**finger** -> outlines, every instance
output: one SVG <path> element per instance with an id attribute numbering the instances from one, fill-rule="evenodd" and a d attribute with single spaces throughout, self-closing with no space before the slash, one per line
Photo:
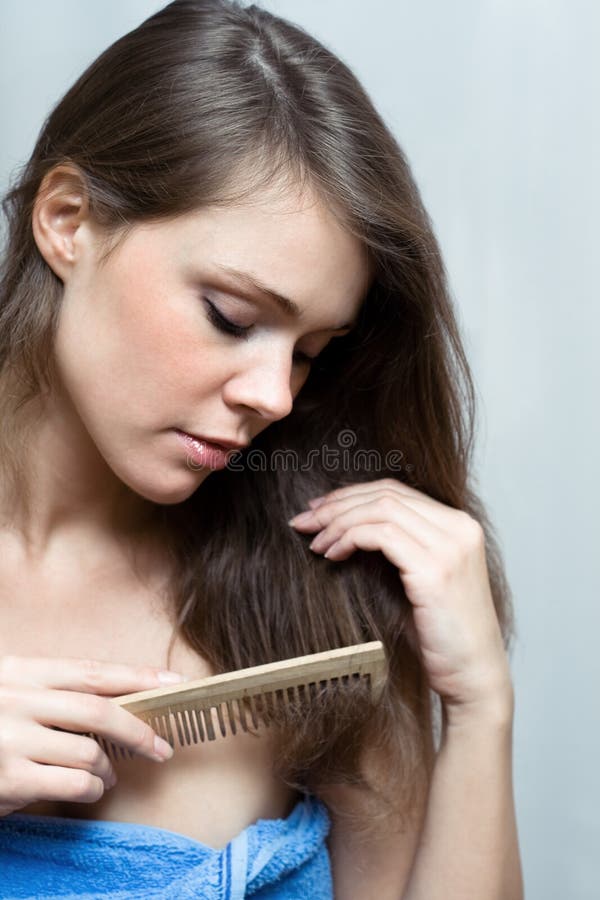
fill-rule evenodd
<path id="1" fill-rule="evenodd" d="M 431 506 L 447 509 L 451 508 L 421 491 L 397 479 L 387 478 L 367 482 L 363 482 L 338 488 L 320 497 L 309 500 L 308 504 L 311 508 L 315 508 L 331 500 L 339 500 L 351 496 L 371 491 L 392 490 L 404 497 L 419 500 Z"/>
<path id="2" fill-rule="evenodd" d="M 397 525 L 387 522 L 356 525 L 348 529 L 340 539 L 327 550 L 326 558 L 335 561 L 341 561 L 348 558 L 356 549 L 371 551 L 380 550 L 391 563 L 396 566 L 401 574 L 420 569 L 427 565 L 430 555 L 423 547 L 416 542 Z"/>
<path id="3" fill-rule="evenodd" d="M 290 519 L 289 523 L 301 530 L 314 530 L 316 526 L 324 527 L 336 516 L 340 513 L 359 505 L 386 497 L 396 502 L 400 501 L 415 508 L 416 501 L 392 491 L 378 490 L 369 491 L 363 490 L 354 492 L 338 499 L 326 499 L 322 504 L 302 512 Z"/>
<path id="4" fill-rule="evenodd" d="M 50 657 L 33 657 L 8 655 L 0 657 L 0 684 L 26 684 L 63 690 L 83 691 L 96 694 L 116 696 L 164 685 L 164 675 L 169 674 L 173 683 L 175 678 L 183 678 L 176 673 L 166 673 L 158 667 L 138 666 L 99 660 L 73 657 L 54 658 Z"/>
<path id="5" fill-rule="evenodd" d="M 4 685 L 2 689 L 3 699 L 20 712 L 20 716 L 32 719 L 43 725 L 53 726 L 75 732 L 96 734 L 155 761 L 161 761 L 172 756 L 173 752 L 168 743 L 158 736 L 150 726 L 109 699 L 95 695 L 71 691 L 49 690 L 40 691 L 29 687 Z"/>
<path id="6" fill-rule="evenodd" d="M 102 778 L 105 790 L 116 784 L 116 773 L 107 755 L 95 740 L 87 736 L 49 729 L 42 726 L 35 722 L 29 722 L 20 734 L 19 746 L 16 750 L 26 755 L 31 761 L 48 765 L 82 769 Z"/>
<path id="7" fill-rule="evenodd" d="M 84 769 L 39 764 L 28 760 L 23 762 L 19 769 L 19 777 L 14 779 L 12 794 L 27 798 L 21 806 L 26 805 L 33 800 L 91 803 L 97 802 L 105 793 L 105 786 L 102 778 Z"/>
<path id="8" fill-rule="evenodd" d="M 369 491 L 365 490 L 355 491 L 337 499 L 327 500 L 305 513 L 300 513 L 301 517 L 308 516 L 310 512 L 326 515 L 336 511 L 348 508 L 359 500 L 365 503 L 367 499 L 374 500 L 378 498 L 388 497 L 399 502 L 413 509 L 441 529 L 451 535 L 459 526 L 457 517 L 465 517 L 466 513 L 427 498 L 423 495 L 417 496 L 388 488 L 382 488 L 377 490 Z M 295 516 L 292 522 L 293 526 L 302 529 L 311 530 L 312 524 L 308 518 L 301 518 L 298 523 Z"/>
<path id="9" fill-rule="evenodd" d="M 309 547 L 317 552 L 323 552 L 332 544 L 338 540 L 347 529 L 355 525 L 371 523 L 394 523 L 402 528 L 414 542 L 429 550 L 433 550 L 447 540 L 447 536 L 437 525 L 398 499 L 385 494 L 360 503 L 354 498 L 314 510 L 313 515 L 322 529 Z"/>

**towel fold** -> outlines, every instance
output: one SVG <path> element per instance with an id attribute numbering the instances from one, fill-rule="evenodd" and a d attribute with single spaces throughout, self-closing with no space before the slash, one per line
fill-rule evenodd
<path id="1" fill-rule="evenodd" d="M 305 796 L 286 819 L 260 819 L 236 836 L 225 848 L 218 850 L 172 831 L 143 825 L 109 821 L 40 816 L 15 813 L 0 818 L 0 896 L 5 900 L 52 898 L 71 900 L 75 898 L 108 898 L 112 900 L 201 898 L 205 900 L 242 900 L 245 896 L 259 900 L 291 900 L 295 898 L 331 900 L 333 893 L 329 858 L 325 842 L 331 824 L 325 806 L 314 798 Z"/>

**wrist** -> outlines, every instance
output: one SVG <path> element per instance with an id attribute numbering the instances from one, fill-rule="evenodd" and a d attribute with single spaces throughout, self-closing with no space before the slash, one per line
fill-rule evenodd
<path id="1" fill-rule="evenodd" d="M 510 682 L 501 688 L 491 693 L 469 703 L 443 703 L 443 715 L 445 727 L 449 729 L 472 730 L 491 729 L 510 730 L 513 724 L 515 703 L 513 684 Z"/>

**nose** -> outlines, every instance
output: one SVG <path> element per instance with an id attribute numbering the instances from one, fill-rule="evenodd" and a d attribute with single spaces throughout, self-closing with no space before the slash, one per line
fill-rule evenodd
<path id="1" fill-rule="evenodd" d="M 253 410 L 266 420 L 273 421 L 283 418 L 291 412 L 295 395 L 300 387 L 293 381 L 291 353 L 287 352 L 263 349 L 260 355 L 253 363 L 249 363 L 228 380 L 224 389 L 224 399 L 230 406 L 242 406 Z"/>

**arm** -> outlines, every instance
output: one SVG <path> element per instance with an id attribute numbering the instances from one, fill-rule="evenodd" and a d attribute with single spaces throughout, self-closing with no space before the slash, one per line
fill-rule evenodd
<path id="1" fill-rule="evenodd" d="M 345 821 L 338 819 L 330 809 L 332 823 L 329 845 L 335 900 L 364 900 L 371 897 L 380 900 L 399 900 L 402 896 L 413 862 L 425 813 L 427 797 L 423 792 L 404 827 L 399 822 L 387 820 L 386 827 L 371 831 L 367 836 L 358 835 Z M 335 799 L 335 805 L 346 813 L 363 814 L 368 822 L 369 808 L 365 800 L 355 787 L 343 785 L 334 785 L 323 798 L 326 803 L 328 798 Z"/>
<path id="2" fill-rule="evenodd" d="M 330 807 L 331 831 L 328 840 L 335 900 L 364 900 L 372 897 L 378 900 L 399 900 L 407 882 L 423 825 L 427 803 L 428 782 L 422 778 L 415 804 L 403 822 L 389 816 L 377 828 L 371 827 L 367 834 L 357 833 L 344 817 L 349 814 L 368 824 L 372 818 L 373 807 L 362 791 L 350 785 L 332 785 L 320 793 L 321 799 L 326 803 L 333 801 L 333 807 L 343 813 L 344 818 L 338 817 Z"/>
<path id="3" fill-rule="evenodd" d="M 336 900 L 361 900 L 369 895 L 384 900 L 523 900 L 523 888 L 512 790 L 512 691 L 499 701 L 496 709 L 489 708 L 471 719 L 445 719 L 440 749 L 436 757 L 429 789 L 423 791 L 405 827 L 401 829 L 398 823 L 388 821 L 385 828 L 365 839 L 355 835 L 333 816 L 329 843 Z M 366 808 L 365 801 L 353 787 L 337 786 L 333 789 L 335 804 L 359 814 Z"/>
<path id="4" fill-rule="evenodd" d="M 329 785 L 318 793 L 328 806 L 332 824 L 328 842 L 336 900 L 363 900 L 374 896 L 379 900 L 397 900 L 401 897 L 411 869 L 426 815 L 429 787 L 436 758 L 432 727 L 428 727 L 424 734 L 424 752 L 420 768 L 411 781 L 415 789 L 414 800 L 410 810 L 406 810 L 402 821 L 388 814 L 373 827 L 374 800 L 362 790 L 354 786 L 341 784 Z M 378 784 L 384 790 L 381 776 L 398 768 L 396 760 L 375 755 L 372 745 L 365 752 L 362 759 L 363 772 L 370 783 Z M 432 723 L 431 695 L 425 685 L 411 687 L 420 693 L 421 708 L 428 725 Z M 359 834 L 352 825 L 352 818 L 364 824 L 369 829 Z"/>
<path id="5" fill-rule="evenodd" d="M 312 510 L 290 521 L 294 527 L 319 532 L 309 547 L 332 561 L 344 561 L 356 550 L 381 551 L 398 570 L 411 611 L 421 664 L 431 690 L 441 697 L 444 729 L 429 787 L 422 830 L 415 818 L 409 834 L 399 835 L 393 844 L 391 827 L 379 842 L 352 857 L 351 840 L 340 850 L 342 840 L 334 835 L 332 844 L 338 857 L 333 866 L 339 874 L 343 900 L 361 898 L 343 867 L 356 871 L 363 859 L 377 885 L 382 884 L 379 900 L 521 900 L 523 894 L 512 791 L 511 751 L 514 696 L 507 656 L 487 567 L 487 536 L 481 524 L 466 512 L 446 505 L 407 484 L 388 478 L 373 482 L 349 485 L 309 501 Z M 406 858 L 412 841 L 416 847 L 412 864 L 407 872 Z"/>
<path id="6" fill-rule="evenodd" d="M 524 895 L 512 786 L 512 728 L 514 703 L 511 691 L 499 699 L 498 705 L 461 720 L 446 719 L 429 794 L 426 818 L 409 878 L 403 893 L 399 895 L 403 900 L 499 900 L 522 900 Z"/>

